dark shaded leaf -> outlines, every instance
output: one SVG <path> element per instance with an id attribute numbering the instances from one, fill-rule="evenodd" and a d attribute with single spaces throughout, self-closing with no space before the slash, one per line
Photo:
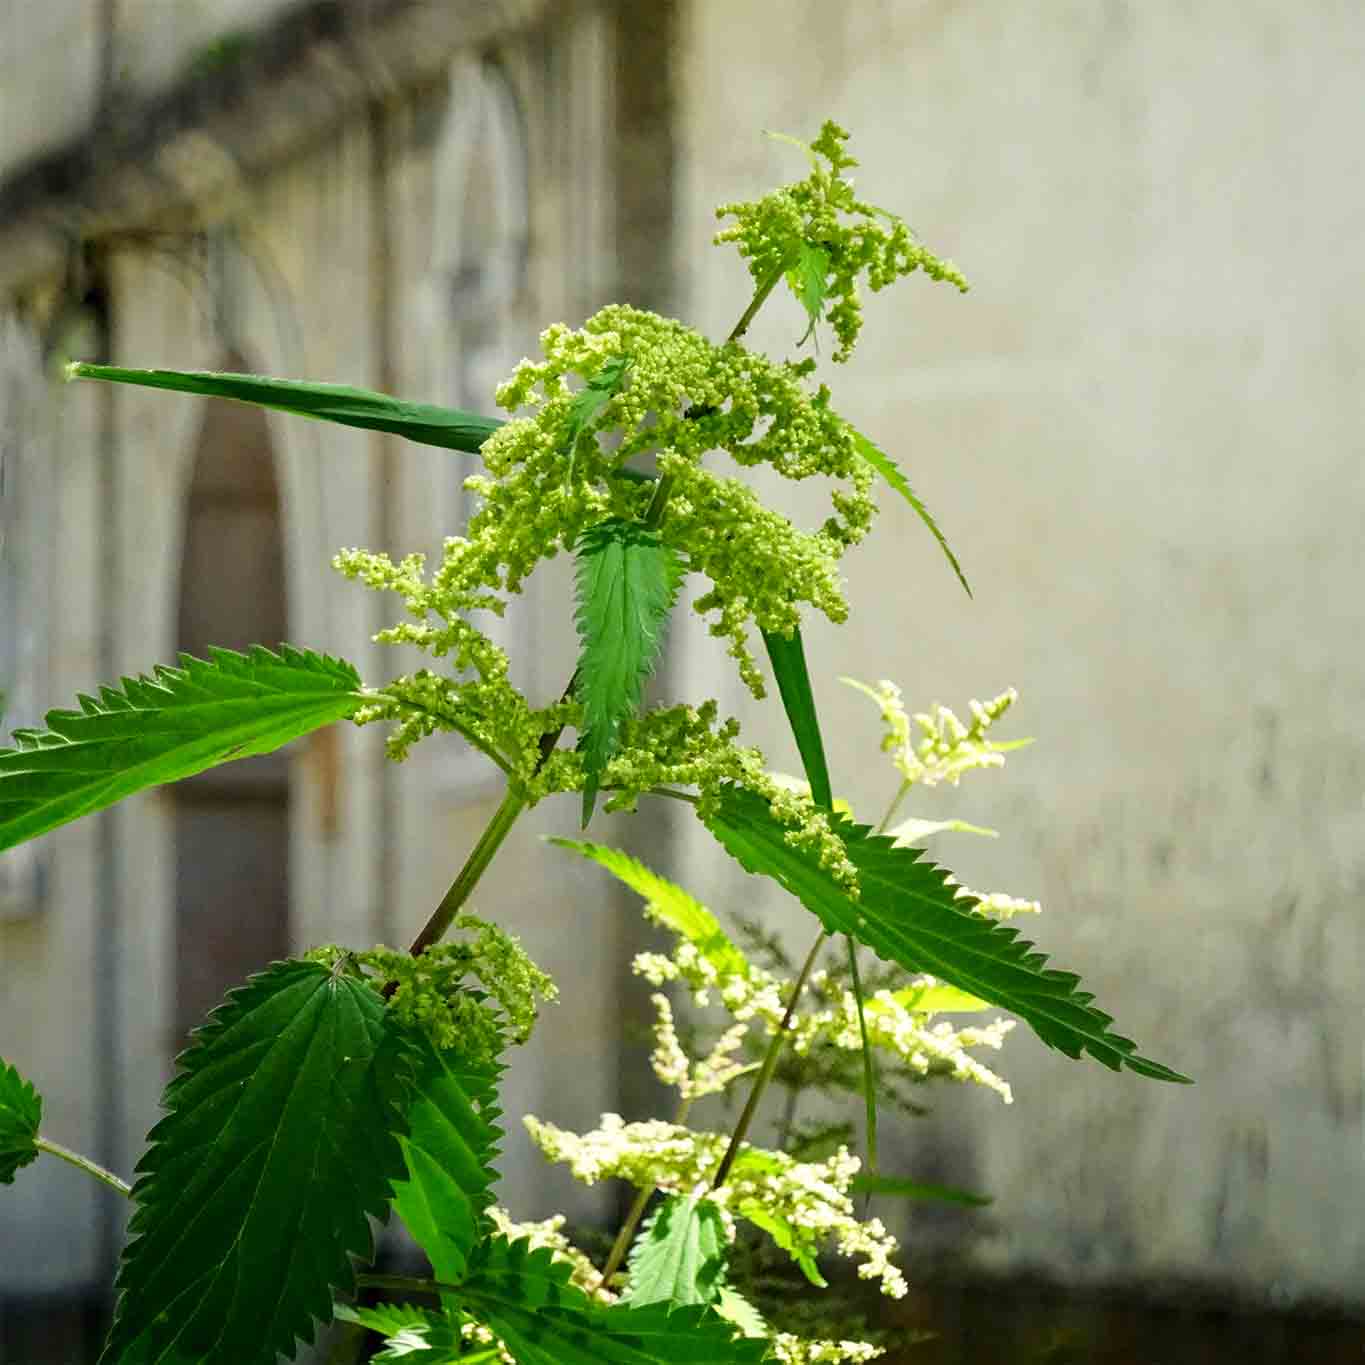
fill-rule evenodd
<path id="1" fill-rule="evenodd" d="M 132 1196 L 137 1204 L 119 1274 L 117 1314 L 100 1365 L 268 1365 L 313 1336 L 313 1320 L 330 1321 L 333 1291 L 353 1289 L 352 1257 L 373 1255 L 368 1216 L 382 1217 L 404 1165 L 399 1141 L 412 1066 L 409 1044 L 387 1024 L 383 1000 L 367 983 L 313 962 L 279 962 L 234 991 L 196 1034 L 162 1100 L 168 1114 L 154 1127 Z"/>
<path id="2" fill-rule="evenodd" d="M 797 627 L 789 638 L 774 632 L 763 632 L 763 638 L 783 703 L 811 790 L 812 799 L 819 808 L 829 811 L 833 809 L 832 788 L 800 631 Z"/>
<path id="3" fill-rule="evenodd" d="M 33 1085 L 22 1077 L 16 1068 L 0 1059 L 0 1183 L 11 1184 L 18 1170 L 36 1158 L 38 1150 L 35 1142 L 42 1116 L 42 1102 Z"/>
<path id="4" fill-rule="evenodd" d="M 394 434 L 422 444 L 477 454 L 488 437 L 504 424 L 503 420 L 450 408 L 401 400 L 379 392 L 336 384 L 287 380 L 254 375 L 154 369 L 131 369 L 80 362 L 68 365 L 68 377 L 120 383 L 208 397 L 224 398 L 315 419 Z"/>
<path id="5" fill-rule="evenodd" d="M 1188 1078 L 1137 1053 L 1134 1042 L 1110 1031 L 1111 1017 L 1093 1006 L 1075 974 L 1046 967 L 1046 956 L 1018 936 L 1017 929 L 975 913 L 971 897 L 957 898 L 947 874 L 918 850 L 899 847 L 892 840 L 845 819 L 835 826 L 859 875 L 860 898 L 855 900 L 809 855 L 785 842 L 786 829 L 774 819 L 765 800 L 743 789 L 729 788 L 707 826 L 749 872 L 773 877 L 819 917 L 827 931 L 848 934 L 911 973 L 925 973 L 1024 1018 L 1045 1043 L 1076 1059 L 1087 1053 L 1115 1071 L 1124 1067 L 1152 1079 L 1188 1083 Z"/>

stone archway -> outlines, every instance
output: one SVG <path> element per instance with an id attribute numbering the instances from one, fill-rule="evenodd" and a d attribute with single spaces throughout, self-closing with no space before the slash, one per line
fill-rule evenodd
<path id="1" fill-rule="evenodd" d="M 289 953 L 289 776 L 287 755 L 278 753 L 230 763 L 172 787 L 175 810 L 175 1037 L 180 1040 L 246 975 Z M 287 613 L 281 503 L 266 415 L 258 408 L 210 399 L 204 409 L 187 497 L 179 589 L 177 637 L 179 650 L 203 657 L 210 646 L 244 649 L 253 643 L 275 647 L 286 637 Z M 231 357 L 224 368 L 244 369 L 239 357 Z"/>

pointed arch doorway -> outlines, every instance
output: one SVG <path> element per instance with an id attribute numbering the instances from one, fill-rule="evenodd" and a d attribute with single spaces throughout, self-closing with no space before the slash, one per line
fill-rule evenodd
<path id="1" fill-rule="evenodd" d="M 287 755 L 277 752 L 224 765 L 173 786 L 176 878 L 174 1030 L 178 1045 L 233 986 L 290 950 L 289 899 L 289 776 Z M 274 647 L 287 636 L 283 525 L 276 469 L 266 416 L 261 409 L 222 400 L 206 401 L 186 500 L 177 625 L 178 649 L 204 658 L 209 645 L 243 650 L 253 643 Z M 224 369 L 246 370 L 240 356 L 228 356 Z"/>

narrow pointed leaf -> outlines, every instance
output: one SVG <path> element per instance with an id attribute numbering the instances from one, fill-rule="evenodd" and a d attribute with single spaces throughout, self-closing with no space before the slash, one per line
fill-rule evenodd
<path id="1" fill-rule="evenodd" d="M 629 368 L 630 362 L 628 356 L 610 358 L 575 397 L 571 406 L 565 435 L 566 471 L 566 484 L 572 477 L 579 441 L 612 397 L 619 392 Z"/>
<path id="2" fill-rule="evenodd" d="M 728 1242 L 720 1210 L 713 1201 L 677 1194 L 667 1197 L 642 1228 L 629 1258 L 629 1288 L 623 1300 L 635 1308 L 657 1303 L 676 1306 L 713 1303 L 717 1298 L 725 1274 Z"/>
<path id="3" fill-rule="evenodd" d="M 830 267 L 829 253 L 825 248 L 804 241 L 799 244 L 796 261 L 786 275 L 789 286 L 807 314 L 808 328 L 799 340 L 798 346 L 815 335 L 817 326 L 824 316 L 824 307 L 828 292 L 827 284 Z"/>
<path id="4" fill-rule="evenodd" d="M 663 543 L 658 534 L 641 523 L 612 518 L 586 530 L 580 537 L 576 551 L 578 607 L 576 621 L 580 642 L 576 694 L 584 709 L 579 748 L 584 763 L 583 825 L 590 819 L 603 771 L 618 747 L 620 725 L 638 710 L 645 681 L 657 663 L 665 627 L 683 572 L 675 552 Z"/>
<path id="5" fill-rule="evenodd" d="M 392 1182 L 404 1172 L 399 1139 L 412 1065 L 408 1042 L 388 1024 L 381 996 L 364 982 L 312 962 L 279 962 L 235 991 L 197 1033 L 162 1101 L 169 1114 L 154 1127 L 132 1196 L 137 1203 L 118 1279 L 119 1301 L 101 1365 L 268 1365 L 313 1336 L 313 1320 L 330 1321 L 333 1292 L 354 1288 L 352 1256 L 372 1256 L 369 1216 L 384 1216 Z"/>
<path id="6" fill-rule="evenodd" d="M 587 842 L 581 842 L 555 837 L 550 842 L 598 863 L 645 899 L 644 916 L 690 941 L 723 977 L 749 975 L 749 963 L 742 952 L 728 936 L 714 915 L 686 891 L 623 851 Z"/>
<path id="7" fill-rule="evenodd" d="M 815 804 L 825 810 L 833 810 L 832 787 L 800 630 L 796 627 L 789 638 L 777 633 L 763 631 L 763 637 L 781 697 L 803 765 Z"/>
<path id="8" fill-rule="evenodd" d="M 913 509 L 936 540 L 968 596 L 972 596 L 971 589 L 959 562 L 932 515 L 910 485 L 903 472 L 893 460 L 865 435 L 850 427 L 858 451 L 883 477 L 886 481 Z"/>
<path id="9" fill-rule="evenodd" d="M 768 1358 L 768 1342 L 736 1336 L 734 1327 L 705 1304 L 671 1308 L 661 1303 L 636 1308 L 626 1304 L 602 1306 L 569 1282 L 570 1267 L 555 1261 L 547 1250 L 531 1250 L 527 1242 L 493 1238 L 482 1249 L 480 1259 L 460 1291 L 461 1305 L 500 1338 L 520 1365 L 757 1365 Z"/>
<path id="10" fill-rule="evenodd" d="M 36 1158 L 38 1150 L 35 1142 L 42 1116 L 42 1101 L 35 1089 L 15 1068 L 0 1059 L 0 1184 L 12 1183 L 18 1170 Z"/>
<path id="11" fill-rule="evenodd" d="M 497 1068 L 487 1063 L 473 1063 L 453 1052 L 439 1052 L 424 1038 L 419 1044 L 420 1065 L 408 1114 L 409 1133 L 402 1141 L 407 1177 L 395 1184 L 393 1205 L 410 1233 L 427 1254 L 438 1282 L 458 1283 L 466 1273 L 469 1256 L 480 1237 L 483 1216 L 491 1201 L 496 1176 L 491 1165 L 503 1132 L 495 1122 L 500 1115 L 496 1105 Z"/>
<path id="12" fill-rule="evenodd" d="M 954 1204 L 969 1207 L 984 1207 L 994 1203 L 993 1198 L 952 1187 L 924 1183 L 872 1173 L 861 1173 L 853 1178 L 851 1192 L 856 1195 L 888 1195 L 920 1201 Z"/>
<path id="13" fill-rule="evenodd" d="M 79 711 L 50 711 L 46 730 L 17 730 L 14 748 L 0 748 L 0 850 L 32 838 L 149 787 L 181 779 L 230 760 L 273 751 L 296 738 L 354 713 L 364 702 L 355 668 L 343 661 L 282 645 L 279 654 L 257 645 L 247 654 L 213 649 L 207 662 L 182 654 L 180 668 L 158 666 L 151 677 L 123 678 L 120 688 L 103 687 L 98 698 L 81 696 Z"/>
<path id="14" fill-rule="evenodd" d="M 1020 1016 L 1045 1043 L 1076 1059 L 1087 1054 L 1114 1070 L 1125 1068 L 1152 1079 L 1187 1082 L 1188 1078 L 1137 1053 L 1134 1042 L 1109 1030 L 1112 1018 L 1092 1005 L 1093 994 L 1080 989 L 1077 975 L 1046 967 L 1047 957 L 1018 936 L 1018 930 L 973 912 L 973 899 L 954 895 L 959 888 L 919 850 L 902 848 L 869 828 L 845 820 L 837 826 L 859 878 L 860 898 L 855 901 L 812 857 L 785 842 L 786 829 L 772 817 L 766 801 L 743 789 L 729 788 L 708 825 L 727 850 L 750 872 L 773 877 L 818 917 L 828 931 L 849 934 L 909 972 L 927 974 Z"/>
<path id="15" fill-rule="evenodd" d="M 68 378 L 101 380 L 208 397 L 223 398 L 334 423 L 395 434 L 418 443 L 476 454 L 490 435 L 505 423 L 500 419 L 430 404 L 405 401 L 379 392 L 336 384 L 289 380 L 242 374 L 154 369 L 130 369 L 75 361 L 67 367 Z"/>

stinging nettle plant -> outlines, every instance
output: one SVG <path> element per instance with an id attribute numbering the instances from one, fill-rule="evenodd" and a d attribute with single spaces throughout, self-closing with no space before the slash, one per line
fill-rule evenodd
<path id="1" fill-rule="evenodd" d="M 679 322 L 616 304 L 574 329 L 556 323 L 496 395 L 505 421 L 335 385 L 73 363 L 70 376 L 236 399 L 480 456 L 479 508 L 436 565 L 352 548 L 335 558 L 342 574 L 400 597 L 406 616 L 378 638 L 426 650 L 434 666 L 369 688 L 348 662 L 285 645 L 192 658 L 101 689 L 0 749 L 0 850 L 142 791 L 284 743 L 339 720 L 388 724 L 392 759 L 434 734 L 457 734 L 504 772 L 506 795 L 451 886 L 407 952 L 328 945 L 254 975 L 210 1015 L 182 1054 L 133 1186 L 40 1134 L 41 1098 L 14 1067 L 0 1064 L 0 1183 L 45 1151 L 78 1164 L 134 1201 L 106 1365 L 266 1365 L 337 1316 L 383 1335 L 381 1359 L 571 1365 L 866 1361 L 881 1348 L 849 1336 L 838 1313 L 784 1320 L 762 1269 L 780 1258 L 821 1287 L 820 1254 L 835 1249 L 893 1298 L 905 1288 L 885 1226 L 856 1212 L 854 1196 L 975 1197 L 916 1185 L 878 1170 L 876 1099 L 910 1108 L 914 1082 L 940 1075 L 1010 1091 L 972 1052 L 1000 1046 L 1011 1020 L 959 1027 L 938 1016 L 1008 1010 L 1059 1052 L 1169 1082 L 1186 1078 L 1137 1052 L 1069 972 L 1055 970 L 1006 920 L 1033 903 L 968 891 L 916 845 L 963 822 L 892 821 L 912 789 L 999 764 L 1012 746 L 989 737 L 1014 695 L 972 705 L 969 725 L 943 707 L 911 718 L 892 683 L 856 684 L 879 706 L 899 787 L 875 829 L 835 800 L 800 633 L 804 614 L 847 618 L 838 561 L 871 530 L 878 479 L 910 503 L 968 586 L 940 531 L 894 461 L 836 411 L 811 359 L 774 361 L 741 344 L 762 303 L 785 281 L 808 314 L 807 342 L 828 324 L 843 362 L 861 330 L 860 284 L 878 290 L 917 271 L 965 290 L 963 276 L 919 244 L 899 218 L 856 197 L 844 130 L 829 122 L 806 151 L 810 175 L 760 199 L 718 209 L 754 280 L 753 299 L 720 345 Z M 503 1054 L 527 1038 L 555 986 L 502 928 L 467 911 L 481 875 L 524 810 L 557 793 L 579 793 L 584 828 L 598 808 L 632 811 L 644 796 L 684 803 L 746 872 L 775 880 L 816 920 L 813 947 L 796 970 L 750 925 L 731 932 L 690 894 L 624 852 L 567 836 L 554 842 L 621 879 L 676 942 L 670 953 L 641 953 L 634 970 L 655 987 L 654 1071 L 679 1097 L 670 1118 L 630 1124 L 611 1114 L 586 1135 L 525 1115 L 533 1143 L 583 1181 L 626 1180 L 638 1196 L 601 1264 L 570 1243 L 558 1220 L 521 1224 L 495 1202 Z M 676 596 L 692 574 L 707 581 L 696 601 L 756 698 L 766 692 L 752 637 L 759 636 L 805 771 L 803 780 L 772 773 L 711 701 L 642 707 Z M 561 697 L 538 706 L 511 685 L 508 656 L 474 621 L 501 611 L 538 564 L 563 550 L 576 559 L 580 653 Z M 764 505 L 743 479 L 717 471 L 714 456 L 830 484 L 828 518 L 811 532 Z M 432 1262 L 430 1281 L 372 1274 L 370 1219 L 396 1215 Z M 865 1161 L 850 1150 L 853 1125 L 798 1122 L 797 1102 L 808 1087 L 862 1096 Z M 676 1024 L 667 984 L 729 1017 L 718 1033 Z M 743 1098 L 727 1132 L 689 1126 L 693 1103 L 711 1094 Z M 774 1085 L 789 1096 L 771 1146 L 749 1140 L 760 1101 Z"/>

